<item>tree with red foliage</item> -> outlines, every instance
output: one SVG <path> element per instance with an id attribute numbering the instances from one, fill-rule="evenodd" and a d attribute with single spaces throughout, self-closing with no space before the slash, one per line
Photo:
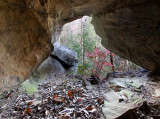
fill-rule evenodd
<path id="1" fill-rule="evenodd" d="M 106 50 L 101 50 L 97 47 L 95 47 L 94 51 L 88 51 L 90 52 L 86 53 L 86 55 L 92 62 L 92 68 L 90 69 L 91 71 L 91 77 L 90 79 L 94 81 L 95 85 L 96 84 L 101 80 L 103 80 L 105 76 L 104 73 L 108 72 L 107 71 L 106 67 L 109 66 L 113 66 L 109 60 L 107 60 L 107 56 L 108 58 L 110 54 L 110 51 Z"/>

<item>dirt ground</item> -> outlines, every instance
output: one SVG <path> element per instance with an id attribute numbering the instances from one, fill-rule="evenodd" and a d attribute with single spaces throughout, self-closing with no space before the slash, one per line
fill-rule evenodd
<path id="1" fill-rule="evenodd" d="M 148 72 L 138 71 L 133 72 L 125 72 L 112 74 L 112 73 L 108 74 L 105 80 L 96 85 L 92 85 L 89 81 L 80 79 L 80 77 L 67 74 L 52 73 L 46 76 L 46 79 L 41 82 L 38 87 L 38 91 L 32 94 L 28 94 L 20 90 L 20 88 L 15 89 L 9 92 L 4 92 L 0 97 L 0 119 L 110 119 L 114 118 L 119 119 L 160 119 L 160 89 L 159 82 L 154 82 L 150 80 L 147 76 Z M 116 105 L 126 105 L 126 108 L 122 111 L 117 110 L 112 106 L 115 102 Z M 133 99 L 141 99 L 141 104 L 135 105 L 132 101 L 134 96 L 138 96 Z M 118 101 L 114 100 L 114 95 L 116 95 Z M 124 89 L 127 93 L 120 94 Z M 132 92 L 132 96 L 128 96 L 131 94 Z M 110 113 L 115 113 L 114 115 Z"/>

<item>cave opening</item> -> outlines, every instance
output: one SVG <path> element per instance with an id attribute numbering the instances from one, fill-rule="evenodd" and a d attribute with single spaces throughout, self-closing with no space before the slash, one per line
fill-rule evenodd
<path id="1" fill-rule="evenodd" d="M 58 42 L 63 45 L 69 48 L 70 48 L 76 52 L 77 52 L 77 54 L 79 65 L 84 65 L 84 63 L 88 58 L 86 57 L 86 53 L 90 52 L 88 51 L 93 51 L 96 46 L 102 50 L 106 49 L 102 46 L 101 41 L 102 40 L 100 36 L 96 34 L 94 27 L 91 22 L 93 17 L 85 16 L 81 18 L 66 24 L 63 27 L 63 29 L 60 36 L 58 37 L 57 42 Z M 129 71 L 133 71 L 138 69 L 141 68 L 141 67 L 127 60 L 116 55 L 113 60 L 115 71 L 122 72 Z"/>
<path id="2" fill-rule="evenodd" d="M 85 16 L 81 18 L 66 24 L 62 27 L 58 27 L 54 33 L 52 38 L 52 42 L 54 46 L 54 50 L 50 55 L 39 67 L 32 75 L 29 79 L 29 80 L 25 81 L 22 85 L 25 89 L 29 89 L 29 92 L 32 92 L 26 85 L 26 81 L 28 86 L 29 86 L 29 82 L 34 85 L 33 91 L 37 91 L 37 86 L 41 81 L 45 79 L 46 75 L 50 75 L 53 73 L 68 73 L 75 76 L 79 77 L 88 78 L 92 78 L 97 81 L 93 81 L 93 83 L 98 83 L 99 77 L 106 79 L 113 73 L 116 75 L 122 75 L 121 78 L 122 76 L 127 74 L 123 73 L 123 72 L 127 72 L 131 74 L 128 74 L 134 76 L 137 75 L 142 75 L 140 74 L 134 74 L 133 72 L 137 70 L 147 72 L 147 70 L 143 69 L 139 66 L 133 63 L 110 52 L 110 53 L 105 56 L 108 57 L 104 60 L 109 62 L 106 63 L 111 63 L 112 66 L 104 66 L 104 71 L 98 74 L 100 76 L 92 77 L 93 73 L 92 69 L 94 68 L 93 66 L 95 65 L 92 60 L 88 56 L 87 58 L 87 54 L 92 52 L 96 49 L 94 48 L 99 48 L 99 53 L 103 53 L 100 51 L 104 51 L 107 49 L 102 46 L 101 41 L 101 37 L 96 34 L 94 27 L 91 22 L 93 17 Z M 95 58 L 98 59 L 98 57 Z M 121 73 L 122 72 L 122 74 L 118 74 Z"/>
<path id="3" fill-rule="evenodd" d="M 51 118 L 66 119 L 70 118 L 79 119 L 116 119 L 153 119 L 160 118 L 160 110 L 159 106 L 160 94 L 160 89 L 158 79 L 160 79 L 160 58 L 159 53 L 160 49 L 159 36 L 160 32 L 159 28 L 160 10 L 160 5 L 158 0 L 153 1 L 145 0 L 97 0 L 37 0 L 0 0 L 0 16 L 1 20 L 0 35 L 1 36 L 0 45 L 1 50 L 0 57 L 0 93 L 6 90 L 0 97 L 0 118 Z M 54 28 L 55 37 L 51 40 L 54 44 L 54 51 L 52 52 L 53 48 L 53 44 L 50 43 L 51 39 L 50 28 Z M 61 26 L 57 30 L 57 25 L 62 25 L 70 21 L 64 27 L 60 36 Z M 92 15 L 92 18 L 86 16 L 75 21 L 74 20 L 85 15 Z M 148 76 L 149 72 L 148 70 L 152 71 L 152 77 Z M 22 85 L 17 88 L 12 88 L 17 86 L 20 84 Z M 143 66 L 146 70 L 137 65 Z M 90 23 L 91 19 L 94 26 Z M 127 59 L 120 58 L 119 56 L 126 58 Z M 133 61 L 136 65 L 128 60 Z M 20 83 L 26 80 L 23 84 Z M 103 45 L 101 47 L 101 40 Z M 32 76 L 28 78 L 29 74 Z M 43 60 L 44 62 L 40 65 Z M 96 31 L 95 34 L 94 27 Z"/>
<path id="4" fill-rule="evenodd" d="M 151 109 L 141 96 L 148 95 L 148 92 L 143 94 L 143 90 L 147 90 L 146 89 L 145 85 L 147 81 L 147 75 L 148 71 L 136 65 L 131 62 L 116 55 L 105 49 L 101 44 L 101 39 L 96 33 L 91 23 L 91 17 L 86 16 L 82 18 L 64 25 L 60 36 L 56 36 L 57 40 L 54 44 L 54 51 L 50 55 L 40 66 L 32 75 L 28 80 L 21 84 L 20 90 L 22 94 L 18 97 L 27 101 L 24 101 L 28 108 L 21 108 L 24 109 L 24 114 L 31 115 L 29 110 L 31 109 L 34 113 L 33 115 L 39 114 L 38 117 L 61 117 L 68 118 L 69 114 L 71 118 L 75 113 L 75 117 L 78 118 L 84 117 L 89 119 L 94 118 L 94 114 L 97 113 L 98 115 L 95 119 L 100 118 L 104 119 L 107 117 L 108 119 L 113 118 L 137 119 L 144 114 L 150 115 Z M 100 60 L 104 61 L 103 58 L 109 62 L 105 62 L 112 65 L 106 65 L 104 72 L 99 73 L 100 76 L 96 77 L 91 74 L 93 70 L 96 66 L 96 62 Z M 53 108 L 53 104 L 58 110 L 57 112 Z M 82 109 L 83 110 L 78 111 L 73 109 Z M 19 103 L 16 104 L 20 107 L 22 106 Z M 53 112 L 53 115 L 52 115 L 48 112 Z M 46 109 L 42 109 L 42 107 L 46 107 Z M 136 113 L 141 112 L 141 115 Z M 37 111 L 37 109 L 44 111 Z M 98 62 L 99 65 L 102 62 Z M 95 57 L 95 55 L 100 57 Z M 94 63 L 93 58 L 95 61 Z M 97 78 L 102 77 L 104 78 Z"/>

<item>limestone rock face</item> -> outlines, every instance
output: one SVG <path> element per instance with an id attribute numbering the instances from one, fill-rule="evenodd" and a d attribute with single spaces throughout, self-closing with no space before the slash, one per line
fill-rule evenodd
<path id="1" fill-rule="evenodd" d="M 11 88 L 19 84 L 23 81 L 46 59 L 50 54 L 53 49 L 51 42 L 52 33 L 54 33 L 58 28 L 62 26 L 66 23 L 72 21 L 85 15 L 93 15 L 93 20 L 92 22 L 98 35 L 102 37 L 102 43 L 106 48 L 119 55 L 126 58 L 139 65 L 149 70 L 156 72 L 160 72 L 160 42 L 159 38 L 160 34 L 160 4 L 159 0 L 91 0 L 1 0 L 0 3 L 0 51 L 1 49 L 0 58 L 0 91 Z M 53 44 L 55 41 L 53 38 Z"/>
<path id="2" fill-rule="evenodd" d="M 134 6 L 115 10 L 114 12 L 103 14 L 105 15 L 95 15 L 93 18 L 92 22 L 94 25 L 97 32 L 102 38 L 102 44 L 109 50 L 119 55 L 120 56 L 125 58 L 151 71 L 158 73 L 160 72 L 160 39 L 159 41 L 160 33 L 160 6 L 159 1 L 155 2 L 151 1 L 152 2 L 146 2 L 139 6 Z"/>
<path id="3" fill-rule="evenodd" d="M 44 59 L 45 60 L 53 49 L 51 44 L 50 43 L 50 38 L 46 31 L 39 22 L 34 13 L 32 10 L 25 7 L 25 3 L 20 0 L 16 0 L 9 3 L 5 0 L 1 0 L 0 3 L 0 20 L 1 18 L 0 25 L 0 77 L 0 91 L 5 90 L 7 90 L 19 84 L 25 80 L 41 63 Z"/>

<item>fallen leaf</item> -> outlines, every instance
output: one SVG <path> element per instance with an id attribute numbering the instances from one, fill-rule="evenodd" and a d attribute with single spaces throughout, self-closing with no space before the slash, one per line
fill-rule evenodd
<path id="1" fill-rule="evenodd" d="M 69 90 L 68 92 L 68 96 L 73 96 L 71 92 Z"/>
<path id="2" fill-rule="evenodd" d="M 6 96 L 7 100 L 10 96 L 11 98 L 11 93 L 8 93 Z"/>
<path id="3" fill-rule="evenodd" d="M 104 104 L 104 100 L 100 103 L 103 104 Z"/>
<path id="4" fill-rule="evenodd" d="M 78 101 L 76 102 L 81 102 L 83 100 L 80 98 L 76 100 Z"/>
<path id="5" fill-rule="evenodd" d="M 51 97 L 48 97 L 48 101 L 51 101 L 52 100 Z"/>
<path id="6" fill-rule="evenodd" d="M 70 117 L 71 116 L 62 115 L 61 114 L 60 119 L 69 119 Z"/>
<path id="7" fill-rule="evenodd" d="M 32 102 L 28 102 L 27 105 L 32 105 L 34 103 Z"/>
<path id="8" fill-rule="evenodd" d="M 78 87 L 78 91 L 82 92 L 83 90 L 79 88 Z"/>
<path id="9" fill-rule="evenodd" d="M 83 94 L 81 94 L 81 97 L 87 97 L 89 95 Z"/>
<path id="10" fill-rule="evenodd" d="M 92 110 L 93 109 L 92 106 L 90 106 L 84 109 L 88 110 Z"/>
<path id="11" fill-rule="evenodd" d="M 99 98 L 97 100 L 98 104 L 102 105 L 103 103 L 104 105 L 104 100 L 103 100 Z"/>
<path id="12" fill-rule="evenodd" d="M 31 108 L 29 107 L 25 109 L 24 113 L 25 114 L 23 115 L 32 114 Z"/>
<path id="13" fill-rule="evenodd" d="M 103 100 L 99 98 L 98 97 L 97 101 L 100 102 Z"/>
<path id="14" fill-rule="evenodd" d="M 54 98 L 59 97 L 58 95 L 53 95 Z"/>

